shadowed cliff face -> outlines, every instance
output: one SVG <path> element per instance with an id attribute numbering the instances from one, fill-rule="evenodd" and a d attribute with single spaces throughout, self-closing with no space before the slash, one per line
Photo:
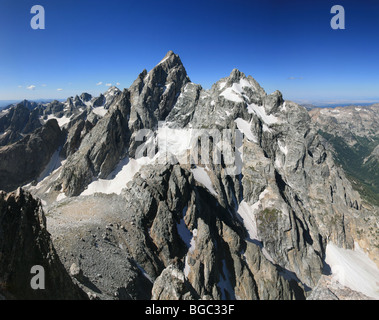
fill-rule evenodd
<path id="1" fill-rule="evenodd" d="M 13 144 L 6 146 L 0 148 L 0 190 L 11 191 L 17 188 L 33 181 L 39 176 L 48 164 L 52 156 L 62 144 L 64 140 L 64 135 L 60 129 L 56 120 L 50 120 L 42 127 Z"/>
<path id="2" fill-rule="evenodd" d="M 0 292 L 5 298 L 14 299 L 85 299 L 88 297 L 73 282 L 61 263 L 50 238 L 50 235 L 46 229 L 46 220 L 40 202 L 36 200 L 28 193 L 19 188 L 16 192 L 7 194 L 0 191 Z M 32 266 L 43 266 L 45 273 L 45 289 L 34 290 L 31 286 L 32 277 L 36 274 L 31 274 Z"/>

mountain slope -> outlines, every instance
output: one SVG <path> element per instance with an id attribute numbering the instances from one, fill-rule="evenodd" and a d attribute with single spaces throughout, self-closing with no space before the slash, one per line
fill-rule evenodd
<path id="1" fill-rule="evenodd" d="M 371 204 L 379 205 L 379 159 L 378 155 L 379 145 L 379 106 L 377 105 L 362 107 L 354 106 L 329 109 L 313 109 L 310 113 L 313 121 L 319 129 L 320 133 L 332 147 L 336 161 L 340 164 L 349 176 L 354 186 L 363 196 Z"/>
<path id="2" fill-rule="evenodd" d="M 64 135 L 60 129 L 56 120 L 50 120 L 44 125 L 22 139 L 10 145 L 6 146 L 0 148 L 0 187 L 2 190 L 11 191 L 36 179 L 43 171 L 50 161 L 51 158 L 61 145 L 64 139 Z"/>
<path id="3" fill-rule="evenodd" d="M 46 219 L 39 201 L 34 199 L 30 194 L 19 188 L 16 192 L 8 194 L 0 191 L 0 295 L 8 299 L 87 299 L 87 295 L 74 284 L 59 259 L 46 228 Z M 45 289 L 33 290 L 30 284 L 33 276 L 31 272 L 32 267 L 37 265 L 43 267 L 45 272 Z"/>

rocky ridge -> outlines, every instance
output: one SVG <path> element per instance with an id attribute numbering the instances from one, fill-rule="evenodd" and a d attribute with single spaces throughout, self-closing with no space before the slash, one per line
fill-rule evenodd
<path id="1" fill-rule="evenodd" d="M 40 201 L 35 199 L 28 193 L 19 188 L 16 192 L 7 194 L 0 191 L 0 295 L 7 299 L 50 299 L 54 300 L 61 299 L 87 299 L 87 295 L 79 289 L 77 285 L 73 283 L 69 275 L 60 261 L 46 228 L 46 219 Z M 45 289 L 33 289 L 30 284 L 33 275 L 31 272 L 32 266 L 43 266 L 45 273 Z"/>

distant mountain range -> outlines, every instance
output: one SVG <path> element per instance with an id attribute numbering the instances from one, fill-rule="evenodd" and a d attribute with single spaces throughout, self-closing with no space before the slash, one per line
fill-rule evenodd
<path id="1" fill-rule="evenodd" d="M 302 103 L 298 104 L 309 110 L 311 110 L 315 108 L 332 108 L 343 107 L 368 106 L 379 104 L 379 102 L 371 103 L 348 103 L 338 104 L 332 103 L 334 104 L 318 104 Z"/>
<path id="2" fill-rule="evenodd" d="M 13 106 L 23 101 L 21 100 L 0 100 L 0 110 L 1 110 L 10 106 Z M 62 101 L 62 99 L 39 99 L 35 100 L 28 100 L 31 102 L 41 103 L 42 104 L 50 102 L 55 100 L 60 101 Z"/>

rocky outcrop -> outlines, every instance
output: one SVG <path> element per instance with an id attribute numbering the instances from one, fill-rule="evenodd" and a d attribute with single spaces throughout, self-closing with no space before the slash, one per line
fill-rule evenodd
<path id="1" fill-rule="evenodd" d="M 53 154 L 62 144 L 64 140 L 64 135 L 60 129 L 56 120 L 50 120 L 43 126 L 16 143 L 0 148 L 0 189 L 7 191 L 11 191 L 19 187 L 31 182 L 39 177 L 39 176 L 48 164 Z"/>
<path id="2" fill-rule="evenodd" d="M 179 269 L 172 265 L 170 265 L 165 269 L 164 269 L 160 275 L 156 280 L 152 289 L 152 300 L 195 300 L 196 295 L 191 294 L 191 290 L 193 293 L 193 290 L 186 279 L 184 273 Z"/>
<path id="3" fill-rule="evenodd" d="M 320 279 L 317 285 L 313 290 L 311 294 L 306 300 L 372 300 L 372 298 L 368 297 L 361 293 L 354 291 L 349 288 L 342 285 L 333 279 L 329 276 L 323 275 Z"/>
<path id="4" fill-rule="evenodd" d="M 313 123 L 332 151 L 335 158 L 336 163 L 342 166 L 345 171 L 350 177 L 355 189 L 359 191 L 365 201 L 372 205 L 379 206 L 379 172 L 378 168 L 379 162 L 378 154 L 379 146 L 379 105 L 375 104 L 370 106 L 355 106 L 331 108 L 315 109 L 311 110 L 310 113 Z"/>
<path id="5" fill-rule="evenodd" d="M 0 294 L 9 299 L 86 299 L 87 295 L 74 284 L 61 263 L 59 258 L 55 250 L 46 227 L 46 219 L 42 209 L 40 201 L 36 200 L 28 193 L 19 188 L 16 192 L 8 194 L 0 191 Z M 42 266 L 44 269 L 45 289 L 34 289 L 30 286 L 33 275 L 31 272 L 33 266 Z"/>
<path id="6" fill-rule="evenodd" d="M 169 278 L 175 283 L 181 283 L 171 298 L 185 298 L 187 292 L 193 291 L 192 296 L 197 296 L 203 299 L 275 299 L 290 299 L 296 296 L 297 283 L 290 283 L 281 276 L 278 268 L 264 257 L 258 245 L 246 240 L 243 227 L 237 219 L 211 195 L 207 191 L 203 186 L 197 184 L 191 172 L 178 166 L 155 166 L 144 167 L 143 178 L 138 174 L 123 194 L 128 204 L 126 210 L 132 213 L 130 227 L 126 233 L 128 250 L 134 258 L 155 281 L 153 294 L 155 298 L 169 299 L 170 285 L 165 292 L 162 287 L 162 278 Z M 174 263 L 179 272 L 175 271 L 169 266 Z"/>
<path id="7" fill-rule="evenodd" d="M 78 119 L 78 121 L 76 121 L 71 125 L 70 126 L 64 146 L 63 145 L 62 155 L 66 158 L 72 154 L 73 154 L 78 150 L 83 139 L 87 134 L 93 127 L 93 125 L 90 121 L 83 119 Z"/>
<path id="8" fill-rule="evenodd" d="M 158 121 L 163 121 L 167 116 L 175 104 L 177 98 L 185 84 L 189 82 L 188 76 L 179 56 L 170 51 L 166 55 L 157 66 L 154 67 L 149 73 L 145 70 L 141 73 L 128 90 L 130 93 L 130 99 L 132 107 L 130 117 L 129 124 L 133 129 L 153 128 L 157 125 Z"/>
<path id="9" fill-rule="evenodd" d="M 25 100 L 24 102 L 17 105 L 9 110 L 4 116 L 0 117 L 0 133 L 5 133 L 0 136 L 0 146 L 3 146 L 11 144 L 23 138 L 23 136 L 32 132 L 42 126 L 39 120 L 40 112 L 37 103 L 31 103 Z"/>

